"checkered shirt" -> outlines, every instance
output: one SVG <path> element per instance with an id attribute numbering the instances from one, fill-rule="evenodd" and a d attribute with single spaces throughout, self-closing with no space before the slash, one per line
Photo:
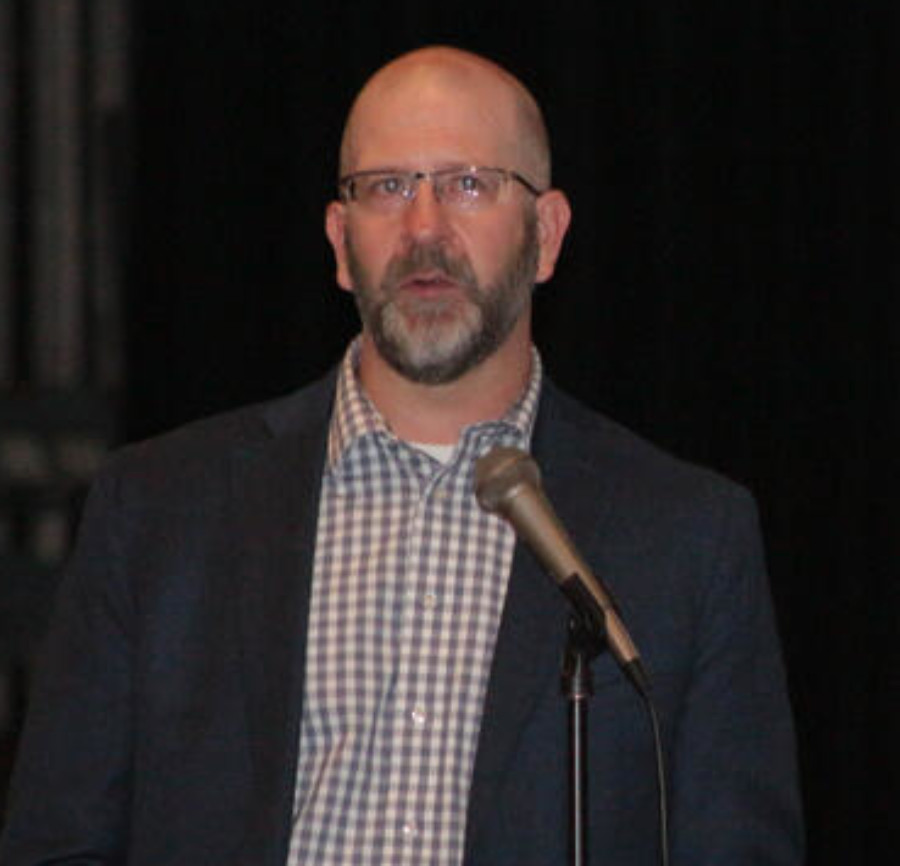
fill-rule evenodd
<path id="1" fill-rule="evenodd" d="M 347 351 L 338 380 L 318 522 L 306 660 L 306 675 L 289 866 L 458 866 L 462 862 L 467 804 L 486 688 L 513 554 L 514 534 L 505 522 L 480 510 L 472 490 L 475 460 L 497 445 L 528 446 L 540 390 L 541 363 L 533 350 L 532 375 L 523 395 L 502 420 L 478 423 L 465 429 L 446 466 L 393 435 L 361 389 L 356 374 L 358 348 L 356 343 Z"/>

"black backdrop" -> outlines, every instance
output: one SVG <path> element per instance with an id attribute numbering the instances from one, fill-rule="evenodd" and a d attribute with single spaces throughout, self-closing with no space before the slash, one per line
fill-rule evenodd
<path id="1" fill-rule="evenodd" d="M 897 12 L 873 3 L 767 0 L 735 5 L 696 0 L 568 2 L 442 4 L 433 11 L 410 1 L 357 2 L 136 0 L 135 165 L 128 275 L 129 383 L 125 404 L 128 438 L 142 437 L 194 417 L 294 388 L 334 363 L 356 324 L 351 301 L 335 289 L 321 225 L 323 205 L 331 193 L 341 120 L 354 90 L 369 72 L 396 53 L 428 42 L 447 42 L 487 53 L 521 75 L 545 105 L 555 144 L 555 181 L 571 195 L 575 221 L 557 277 L 537 295 L 537 337 L 552 376 L 576 395 L 681 455 L 705 463 L 752 487 L 760 502 L 797 716 L 812 865 L 887 863 L 898 840 L 898 629 L 896 467 L 898 404 L 897 156 L 896 93 Z"/>

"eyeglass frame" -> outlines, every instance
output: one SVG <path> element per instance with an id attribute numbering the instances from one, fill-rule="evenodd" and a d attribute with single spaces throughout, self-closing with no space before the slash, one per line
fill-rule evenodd
<path id="1" fill-rule="evenodd" d="M 401 195 L 404 203 L 409 204 L 415 200 L 420 183 L 426 179 L 430 181 L 438 201 L 442 201 L 435 190 L 433 177 L 458 173 L 494 172 L 499 174 L 506 183 L 511 179 L 517 181 L 529 192 L 536 197 L 542 196 L 548 190 L 541 190 L 516 171 L 500 167 L 486 166 L 462 166 L 420 171 L 407 171 L 387 169 L 373 169 L 350 173 L 339 178 L 337 185 L 338 194 L 342 203 L 357 202 L 353 186 L 354 182 L 361 178 L 383 175 L 395 175 L 410 181 L 408 195 Z"/>

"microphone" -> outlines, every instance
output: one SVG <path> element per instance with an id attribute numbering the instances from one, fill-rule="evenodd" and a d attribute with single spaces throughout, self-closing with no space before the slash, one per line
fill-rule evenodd
<path id="1" fill-rule="evenodd" d="M 647 695 L 649 682 L 642 665 L 639 653 L 621 619 L 612 595 L 581 557 L 543 491 L 539 469 L 532 457 L 520 449 L 500 446 L 494 449 L 475 463 L 475 494 L 480 505 L 486 512 L 498 514 L 510 523 L 518 536 L 533 550 L 539 560 L 582 615 L 587 617 L 601 634 L 605 631 L 608 646 L 623 670 L 641 694 Z"/>

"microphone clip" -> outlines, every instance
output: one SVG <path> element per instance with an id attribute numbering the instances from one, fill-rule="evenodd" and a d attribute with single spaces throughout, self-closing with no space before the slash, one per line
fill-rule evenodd
<path id="1" fill-rule="evenodd" d="M 587 588 L 585 583 L 576 572 L 557 584 L 572 606 L 573 616 L 570 625 L 570 638 L 574 630 L 580 635 L 589 659 L 595 658 L 607 644 L 606 612 Z"/>

